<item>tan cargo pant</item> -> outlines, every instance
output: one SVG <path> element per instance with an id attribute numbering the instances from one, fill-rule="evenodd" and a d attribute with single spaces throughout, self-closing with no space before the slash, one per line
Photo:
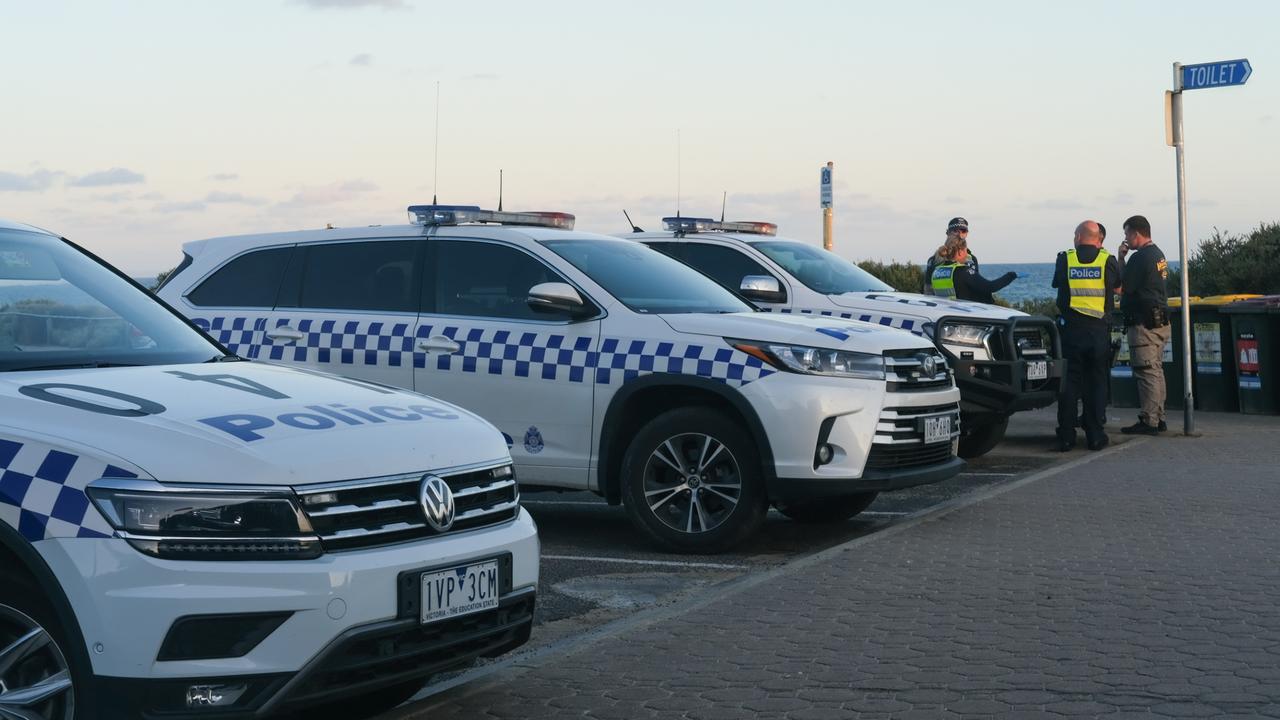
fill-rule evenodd
<path id="1" fill-rule="evenodd" d="M 1155 329 L 1149 329 L 1143 326 L 1129 327 L 1127 339 L 1131 355 L 1130 364 L 1137 386 L 1140 407 L 1139 418 L 1148 425 L 1156 426 L 1165 419 L 1166 387 L 1162 362 L 1163 351 L 1171 336 L 1171 324 Z"/>

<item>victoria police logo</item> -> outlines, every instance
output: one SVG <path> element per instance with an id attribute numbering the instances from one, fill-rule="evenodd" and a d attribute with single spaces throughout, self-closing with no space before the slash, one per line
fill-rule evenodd
<path id="1" fill-rule="evenodd" d="M 531 454 L 538 454 L 543 450 L 544 446 L 543 438 L 536 426 L 531 426 L 525 434 L 523 443 L 526 451 Z"/>
<path id="2" fill-rule="evenodd" d="M 426 475 L 420 487 L 419 501 L 429 525 L 438 532 L 445 532 L 454 524 L 456 510 L 453 493 L 447 483 L 441 478 L 431 475 Z"/>

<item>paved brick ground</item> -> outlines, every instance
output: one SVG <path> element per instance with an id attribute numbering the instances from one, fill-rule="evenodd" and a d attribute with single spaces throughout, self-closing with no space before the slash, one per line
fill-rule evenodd
<path id="1" fill-rule="evenodd" d="M 1046 717 L 1280 717 L 1280 535 L 1275 517 L 1280 510 L 1280 419 L 1221 415 L 1199 420 L 1208 432 L 1200 439 L 1162 436 L 1089 457 L 1086 463 L 808 564 L 802 563 L 685 614 L 645 624 L 571 654 L 541 658 L 535 667 L 507 669 L 490 679 L 451 691 L 399 717 L 462 718 L 784 718 L 796 720 L 855 718 Z"/>

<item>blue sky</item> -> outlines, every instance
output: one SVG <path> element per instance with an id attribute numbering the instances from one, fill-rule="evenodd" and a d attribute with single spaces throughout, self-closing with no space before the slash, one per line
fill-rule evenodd
<path id="1" fill-rule="evenodd" d="M 1188 92 L 1185 100 L 1190 237 L 1197 240 L 1219 228 L 1237 233 L 1279 218 L 1280 54 L 1273 39 L 1280 4 L 1256 2 L 901 3 L 823 2 L 427 2 L 423 0 L 260 0 L 92 2 L 46 1 L 0 5 L 7 101 L 0 125 L 0 216 L 62 232 L 134 274 L 151 273 L 177 264 L 181 243 L 205 237 L 251 232 L 403 222 L 405 207 L 432 197 L 436 82 L 440 83 L 438 192 L 441 202 L 496 205 L 498 169 L 505 170 L 505 208 L 573 211 L 584 231 L 624 232 L 623 207 L 647 230 L 680 205 L 685 214 L 717 214 L 725 191 L 730 218 L 775 221 L 784 235 L 819 244 L 818 167 L 835 162 L 835 249 L 848 257 L 921 260 L 940 242 L 948 217 L 964 214 L 972 224 L 971 244 L 985 262 L 1049 262 L 1081 219 L 1094 218 L 1117 230 L 1128 214 L 1146 213 L 1168 255 L 1177 253 L 1173 149 L 1164 145 L 1162 95 L 1172 81 L 1171 65 L 1248 57 L 1255 70 L 1246 87 Z"/>

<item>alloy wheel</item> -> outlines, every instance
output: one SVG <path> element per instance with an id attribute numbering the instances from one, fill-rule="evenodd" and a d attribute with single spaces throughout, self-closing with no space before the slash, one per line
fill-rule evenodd
<path id="1" fill-rule="evenodd" d="M 742 479 L 737 461 L 725 445 L 711 436 L 698 433 L 687 433 L 670 437 L 655 448 L 646 462 L 643 478 L 645 500 L 651 513 L 668 527 L 681 532 L 693 534 L 711 531 L 726 521 L 737 506 L 742 496 Z"/>
<path id="2" fill-rule="evenodd" d="M 74 715 L 74 694 L 70 668 L 63 653 L 49 633 L 37 621 L 10 606 L 0 605 L 0 720 L 71 720 Z"/>

